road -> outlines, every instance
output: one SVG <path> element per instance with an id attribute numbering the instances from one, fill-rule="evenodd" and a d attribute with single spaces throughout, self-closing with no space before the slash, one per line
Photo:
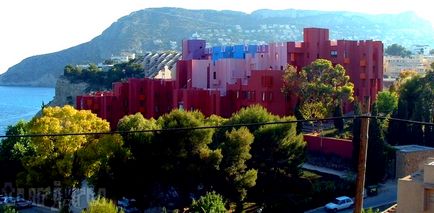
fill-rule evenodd
<path id="1" fill-rule="evenodd" d="M 384 184 L 380 184 L 380 187 L 379 192 L 377 196 L 370 197 L 366 197 L 363 204 L 364 208 L 378 207 L 387 204 L 391 203 L 396 202 L 397 198 L 397 182 L 394 180 L 390 180 Z M 323 207 L 321 207 L 305 212 L 308 213 L 321 213 L 326 212 Z M 339 212 L 343 213 L 349 213 L 353 212 L 353 209 L 347 209 Z"/>

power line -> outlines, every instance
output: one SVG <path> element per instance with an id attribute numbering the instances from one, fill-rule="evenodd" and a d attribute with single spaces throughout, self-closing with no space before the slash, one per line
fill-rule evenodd
<path id="1" fill-rule="evenodd" d="M 122 131 L 100 132 L 93 132 L 71 133 L 64 133 L 42 134 L 35 134 L 13 135 L 0 135 L 0 138 L 14 138 L 21 137 L 25 138 L 38 137 L 58 137 L 62 136 L 95 135 L 125 134 L 144 133 L 151 132 L 155 133 L 156 132 L 181 131 L 185 131 L 205 129 L 212 129 L 229 128 L 247 126 L 245 127 L 254 126 L 272 125 L 279 124 L 303 123 L 314 122 L 318 122 L 329 121 L 337 119 L 359 119 L 363 118 L 378 119 L 386 119 L 394 121 L 410 123 L 423 125 L 428 126 L 434 126 L 434 123 L 416 121 L 403 119 L 393 118 L 381 116 L 371 116 L 366 114 L 366 115 L 343 116 L 337 117 L 332 117 L 320 119 L 293 120 L 285 121 L 262 122 L 256 123 L 235 124 L 206 126 L 190 127 L 177 128 L 159 129 L 142 130 Z"/>

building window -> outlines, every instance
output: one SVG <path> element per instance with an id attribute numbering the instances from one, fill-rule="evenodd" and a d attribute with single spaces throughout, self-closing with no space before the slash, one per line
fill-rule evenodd
<path id="1" fill-rule="evenodd" d="M 273 97 L 273 92 L 269 92 L 269 95 L 268 100 L 271 101 L 272 101 Z"/>
<path id="2" fill-rule="evenodd" d="M 266 93 L 264 92 L 262 92 L 262 101 L 265 101 L 266 99 Z"/>
<path id="3" fill-rule="evenodd" d="M 242 91 L 242 95 L 243 97 L 241 98 L 245 99 L 248 99 L 249 98 L 249 94 L 248 91 Z"/>
<path id="4" fill-rule="evenodd" d="M 332 50 L 330 54 L 332 58 L 337 58 L 338 54 L 339 53 L 335 50 Z"/>
<path id="5" fill-rule="evenodd" d="M 317 60 L 319 57 L 319 53 L 317 53 L 317 58 L 316 56 Z"/>
<path id="6" fill-rule="evenodd" d="M 213 72 L 213 79 L 216 79 L 216 72 Z"/>
<path id="7" fill-rule="evenodd" d="M 283 70 L 283 66 L 280 66 L 280 70 Z"/>
<path id="8" fill-rule="evenodd" d="M 307 58 L 310 58 L 310 54 L 308 52 L 307 54 Z"/>

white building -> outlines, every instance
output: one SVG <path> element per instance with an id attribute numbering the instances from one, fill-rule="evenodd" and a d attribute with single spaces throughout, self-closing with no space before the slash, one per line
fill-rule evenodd
<path id="1" fill-rule="evenodd" d="M 430 49 L 431 49 L 429 45 L 413 45 L 411 48 L 412 54 L 419 55 L 429 55 L 429 53 Z"/>

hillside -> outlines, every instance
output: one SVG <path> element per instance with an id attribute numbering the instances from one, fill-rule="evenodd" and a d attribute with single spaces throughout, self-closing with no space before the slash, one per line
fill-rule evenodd
<path id="1" fill-rule="evenodd" d="M 181 40 L 193 35 L 207 40 L 210 45 L 249 43 L 264 43 L 272 41 L 286 41 L 301 40 L 303 27 L 324 27 L 330 29 L 332 39 L 364 40 L 368 39 L 381 40 L 386 44 L 397 43 L 407 46 L 414 44 L 428 44 L 434 46 L 434 32 L 431 24 L 412 13 L 406 13 L 387 15 L 373 15 L 345 12 L 329 12 L 298 10 L 259 10 L 249 14 L 233 11 L 191 10 L 176 8 L 153 8 L 134 12 L 116 21 L 100 35 L 88 42 L 58 52 L 30 57 L 25 59 L 0 76 L 0 85 L 54 86 L 57 78 L 63 73 L 63 67 L 67 64 L 84 64 L 92 62 L 100 62 L 123 51 L 139 53 L 149 51 L 172 50 L 180 50 Z"/>

